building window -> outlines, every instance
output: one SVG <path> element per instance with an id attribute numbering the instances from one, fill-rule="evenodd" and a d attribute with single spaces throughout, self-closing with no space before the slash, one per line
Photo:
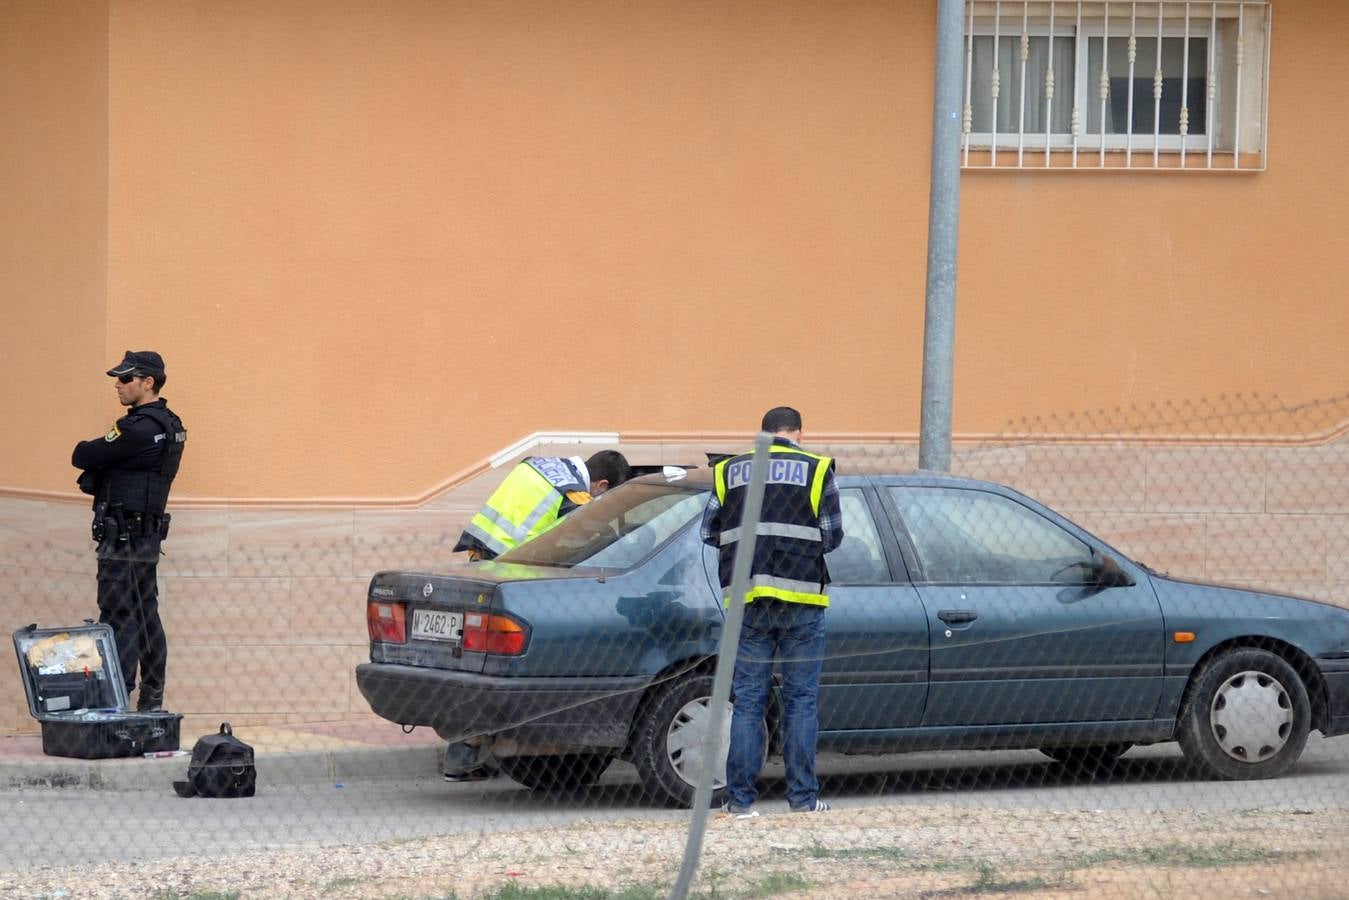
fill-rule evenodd
<path id="1" fill-rule="evenodd" d="M 1267 108 L 1270 10 L 1268 2 L 1195 0 L 1090 2 L 1066 0 L 969 0 L 966 5 L 965 101 L 962 145 L 965 168 L 1027 168 L 1031 167 L 1256 170 L 1265 168 L 1265 123 Z"/>

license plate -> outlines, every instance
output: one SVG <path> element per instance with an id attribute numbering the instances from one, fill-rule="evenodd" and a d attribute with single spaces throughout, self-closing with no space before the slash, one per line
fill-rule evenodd
<path id="1" fill-rule="evenodd" d="M 462 640 L 463 613 L 434 610 L 414 609 L 411 637 L 419 639 L 458 642 Z"/>

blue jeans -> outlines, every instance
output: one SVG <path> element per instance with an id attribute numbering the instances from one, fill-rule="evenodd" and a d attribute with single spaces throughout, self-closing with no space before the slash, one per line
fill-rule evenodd
<path id="1" fill-rule="evenodd" d="M 764 755 L 764 716 L 770 694 L 774 659 L 780 660 L 783 680 L 784 722 L 784 758 L 788 787 L 788 803 L 793 809 L 813 806 L 820 788 L 814 769 L 818 727 L 817 701 L 825 646 L 824 607 L 762 599 L 746 604 L 733 680 L 733 710 L 727 766 L 727 792 L 730 803 L 748 808 L 759 795 L 756 782 Z"/>

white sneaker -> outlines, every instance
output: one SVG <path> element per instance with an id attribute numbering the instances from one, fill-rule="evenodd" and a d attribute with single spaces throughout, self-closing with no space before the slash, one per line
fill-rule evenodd
<path id="1" fill-rule="evenodd" d="M 759 816 L 759 812 L 750 807 L 746 807 L 727 801 L 721 805 L 721 812 L 739 819 L 747 819 Z"/>
<path id="2" fill-rule="evenodd" d="M 815 801 L 809 805 L 792 809 L 793 812 L 826 812 L 832 809 L 830 804 L 823 800 L 817 797 Z"/>

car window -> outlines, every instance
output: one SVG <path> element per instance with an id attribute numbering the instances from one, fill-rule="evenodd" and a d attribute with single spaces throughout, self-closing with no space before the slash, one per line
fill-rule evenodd
<path id="1" fill-rule="evenodd" d="M 825 556 L 831 581 L 835 583 L 868 583 L 889 582 L 891 578 L 881 547 L 880 536 L 862 491 L 858 489 L 841 489 L 839 493 L 843 521 L 844 537 L 840 546 Z"/>
<path id="2" fill-rule="evenodd" d="M 701 513 L 706 503 L 706 493 L 666 484 L 645 484 L 631 483 L 607 492 L 561 519 L 553 528 L 501 555 L 500 560 L 507 562 L 556 566 L 590 566 L 610 568 L 628 568 L 635 564 Z"/>
<path id="3" fill-rule="evenodd" d="M 1047 518 L 1012 499 L 985 491 L 951 488 L 890 487 L 892 493 L 918 557 L 924 580 L 931 583 L 1018 584 L 1080 583 L 1092 560 L 1089 546 Z"/>
<path id="4" fill-rule="evenodd" d="M 624 533 L 618 539 L 587 559 L 583 564 L 591 566 L 627 568 L 634 565 L 686 524 L 696 515 L 700 515 L 705 504 L 704 495 L 683 494 L 660 497 L 633 509 L 626 514 L 621 529 Z"/>

